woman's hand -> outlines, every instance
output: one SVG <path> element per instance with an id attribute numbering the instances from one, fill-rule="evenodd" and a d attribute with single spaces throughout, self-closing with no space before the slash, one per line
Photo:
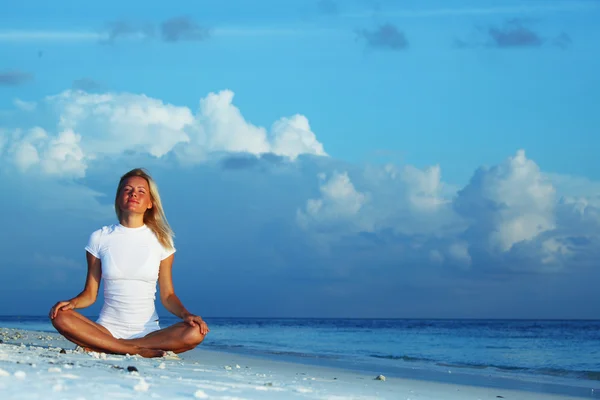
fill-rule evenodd
<path id="1" fill-rule="evenodd" d="M 54 319 L 60 310 L 65 311 L 75 308 L 76 304 L 77 303 L 73 300 L 68 300 L 70 301 L 60 301 L 55 304 L 51 309 L 49 315 L 50 319 Z"/>
<path id="2" fill-rule="evenodd" d="M 188 314 L 183 317 L 184 322 L 185 322 L 191 326 L 199 326 L 200 330 L 200 332 L 204 335 L 205 335 L 210 331 L 207 325 L 202 319 L 201 317 L 192 314 Z"/>

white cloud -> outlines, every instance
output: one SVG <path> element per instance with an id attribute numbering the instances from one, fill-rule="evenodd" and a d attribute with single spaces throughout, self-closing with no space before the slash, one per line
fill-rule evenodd
<path id="1" fill-rule="evenodd" d="M 544 178 L 536 164 L 532 161 L 527 159 L 523 150 L 519 150 L 515 156 L 509 158 L 501 164 L 488 169 L 481 168 L 476 173 L 469 184 L 459 193 L 456 203 L 458 212 L 470 222 L 472 227 L 478 234 L 487 239 L 490 250 L 504 252 L 510 250 L 515 243 L 532 239 L 542 233 L 555 227 L 554 215 L 555 197 L 555 190 L 551 183 Z"/>
<path id="2" fill-rule="evenodd" d="M 104 155 L 118 155 L 126 151 L 144 152 L 156 157 L 166 155 L 177 143 L 189 141 L 185 128 L 194 122 L 194 116 L 188 108 L 165 104 L 160 100 L 141 95 L 125 93 L 121 94 L 93 94 L 81 91 L 68 90 L 58 95 L 46 98 L 45 102 L 56 111 L 59 119 L 58 127 L 62 130 L 72 130 L 81 134 L 84 140 L 82 146 L 87 156 Z"/>
<path id="3" fill-rule="evenodd" d="M 323 182 L 320 186 L 321 197 L 316 199 L 309 199 L 305 207 L 305 211 L 297 210 L 297 219 L 301 226 L 316 228 L 319 230 L 330 230 L 334 227 L 339 230 L 342 226 L 344 231 L 350 230 L 357 232 L 371 229 L 370 224 L 363 217 L 360 213 L 364 206 L 369 200 L 369 195 L 356 190 L 347 173 L 348 172 L 341 173 L 334 171 L 330 178 L 326 180 L 327 177 L 322 173 L 319 177 Z"/>
<path id="4" fill-rule="evenodd" d="M 239 109 L 232 104 L 234 95 L 232 91 L 226 90 L 217 93 L 211 93 L 205 98 L 201 100 L 199 114 L 195 126 L 195 133 L 192 140 L 192 146 L 196 148 L 196 153 L 203 156 L 212 151 L 245 152 L 253 154 L 262 154 L 270 151 L 265 128 L 255 126 L 245 120 Z"/>
<path id="5" fill-rule="evenodd" d="M 368 167 L 361 172 L 339 174 L 335 172 L 328 181 L 320 186 L 321 197 L 317 199 L 309 199 L 303 210 L 298 210 L 298 221 L 304 228 L 308 228 L 307 219 L 313 221 L 313 228 L 328 226 L 328 234 L 335 236 L 348 234 L 341 227 L 351 227 L 353 232 L 365 232 L 380 231 L 388 229 L 397 234 L 406 235 L 444 235 L 450 230 L 455 231 L 463 226 L 451 208 L 451 197 L 455 194 L 441 180 L 441 174 L 439 166 L 428 167 L 422 170 L 408 164 L 400 168 L 389 164 L 382 167 Z M 334 218 L 338 221 L 344 219 L 345 225 L 337 224 L 337 229 L 333 229 L 329 226 Z M 325 173 L 319 178 L 324 181 Z"/>
<path id="6" fill-rule="evenodd" d="M 452 199 L 457 189 L 441 181 L 441 169 L 437 165 L 420 169 L 411 165 L 397 166 L 389 164 L 382 167 L 367 167 L 362 174 L 359 187 L 364 188 L 373 194 L 368 213 L 375 226 L 379 229 L 389 229 L 397 234 L 408 235 L 445 235 L 462 228 L 461 222 L 451 208 Z"/>
<path id="7" fill-rule="evenodd" d="M 570 265 L 600 239 L 600 209 L 592 198 L 583 197 L 558 199 L 553 184 L 532 160 L 527 159 L 524 151 L 520 150 L 500 164 L 489 168 L 480 168 L 464 188 L 457 190 L 442 183 L 439 165 L 421 169 L 410 166 L 367 167 L 362 173 L 349 173 L 334 175 L 320 187 L 321 197 L 309 199 L 303 209 L 298 211 L 298 221 L 305 230 L 314 231 L 323 240 L 323 235 L 350 243 L 389 243 L 390 249 L 403 249 L 401 258 L 435 265 L 446 264 L 461 268 L 532 270 L 548 272 L 560 270 Z M 355 235 L 354 242 L 348 242 L 349 235 Z M 370 233 L 362 239 L 356 234 Z M 385 246 L 376 250 L 382 252 Z"/>
<path id="8" fill-rule="evenodd" d="M 228 89 L 217 93 L 212 93 L 200 101 L 200 108 L 193 128 L 189 130 L 191 138 L 190 144 L 178 149 L 177 154 L 185 160 L 203 160 L 210 152 L 242 152 L 257 155 L 268 153 L 272 153 L 294 159 L 301 154 L 327 155 L 323 149 L 323 145 L 317 141 L 316 135 L 312 132 L 307 118 L 301 115 L 296 115 L 290 118 L 282 118 L 274 123 L 270 135 L 265 128 L 256 126 L 246 121 L 239 109 L 233 105 L 234 93 Z"/>
<path id="9" fill-rule="evenodd" d="M 127 93 L 111 93 L 97 94 L 80 91 L 68 90 L 56 95 L 47 97 L 37 105 L 43 108 L 39 115 L 53 115 L 57 125 L 44 129 L 34 126 L 26 136 L 17 131 L 10 135 L 4 131 L 1 136 L 5 147 L 11 147 L 13 155 L 12 160 L 21 170 L 28 170 L 39 164 L 42 171 L 48 174 L 75 177 L 83 177 L 90 160 L 102 157 L 117 157 L 130 152 L 146 154 L 159 158 L 171 153 L 175 154 L 181 162 L 194 163 L 205 161 L 209 156 L 221 153 L 248 153 L 256 155 L 270 153 L 295 159 L 302 154 L 327 155 L 311 130 L 307 117 L 296 115 L 276 121 L 270 133 L 264 128 L 256 126 L 245 120 L 239 109 L 232 104 L 234 93 L 228 90 L 210 94 L 200 101 L 199 110 L 195 113 L 187 107 L 174 105 L 143 95 Z M 20 106 L 21 111 L 32 111 L 31 107 Z M 29 113 L 25 118 L 29 124 L 32 117 Z"/>
<path id="10" fill-rule="evenodd" d="M 87 166 L 85 162 L 83 152 L 79 145 L 81 137 L 70 130 L 61 131 L 57 136 L 51 136 L 43 129 L 39 127 L 34 127 L 24 134 L 18 130 L 13 133 L 12 142 L 7 149 L 7 158 L 12 158 L 14 165 L 22 172 L 27 172 L 37 167 L 42 172 L 48 175 L 72 177 L 84 177 Z"/>
<path id="11" fill-rule="evenodd" d="M 324 150 L 323 145 L 317 140 L 316 136 L 311 130 L 308 119 L 304 116 L 298 114 L 290 118 L 282 118 L 273 124 L 272 128 L 273 144 L 273 152 L 277 154 L 285 155 L 294 160 L 298 155 L 303 154 L 327 155 Z"/>
<path id="12" fill-rule="evenodd" d="M 434 211 L 449 201 L 442 196 L 441 170 L 438 165 L 421 170 L 411 165 L 408 165 L 403 168 L 403 172 L 400 179 L 406 184 L 407 192 L 407 198 L 411 206 L 417 210 L 422 211 Z"/>
<path id="13" fill-rule="evenodd" d="M 56 137 L 50 139 L 46 148 L 43 159 L 41 161 L 42 169 L 48 174 L 62 176 L 67 175 L 75 177 L 84 177 L 87 166 L 84 161 L 84 154 L 79 145 L 82 138 L 71 130 L 65 130 Z"/>
<path id="14" fill-rule="evenodd" d="M 292 164 L 308 168 L 280 169 L 277 174 L 265 174 L 260 183 L 270 187 L 270 179 L 297 180 L 303 185 L 288 204 L 278 205 L 281 218 L 292 218 L 291 222 L 312 243 L 358 246 L 367 254 L 372 250 L 381 259 L 392 256 L 400 262 L 422 265 L 446 265 L 473 270 L 498 268 L 555 271 L 590 257 L 600 240 L 600 184 L 581 178 L 546 174 L 520 150 L 499 165 L 478 169 L 468 184 L 461 190 L 444 182 L 439 164 L 420 169 L 410 165 L 360 166 L 340 163 L 328 158 L 318 164 L 307 158 Z M 147 96 L 127 93 L 90 94 L 80 91 L 67 91 L 38 101 L 35 108 L 16 105 L 26 121 L 22 129 L 0 129 L 0 163 L 3 171 L 16 170 L 46 177 L 79 179 L 77 185 L 68 179 L 49 180 L 47 185 L 39 181 L 40 187 L 47 187 L 46 200 L 39 208 L 87 214 L 91 208 L 102 210 L 94 216 L 113 217 L 111 206 L 100 202 L 101 194 L 83 185 L 89 169 L 96 165 L 95 160 L 127 164 L 123 156 L 133 153 L 152 164 L 167 155 L 181 162 L 194 164 L 232 153 L 273 154 L 295 160 L 302 154 L 327 155 L 306 118 L 300 115 L 278 118 L 269 129 L 250 123 L 233 103 L 234 93 L 225 89 L 201 99 L 197 110 L 171 104 Z M 37 125 L 39 116 L 46 124 L 49 114 L 55 119 L 51 125 Z M 267 203 L 255 199 L 256 211 Z M 312 176 L 301 175 L 308 170 Z"/>

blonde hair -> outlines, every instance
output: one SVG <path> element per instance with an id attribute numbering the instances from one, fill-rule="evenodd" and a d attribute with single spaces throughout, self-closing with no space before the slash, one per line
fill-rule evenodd
<path id="1" fill-rule="evenodd" d="M 141 168 L 136 168 L 123 175 L 120 179 L 116 193 L 114 206 L 117 216 L 120 222 L 123 213 L 118 204 L 119 194 L 126 180 L 131 177 L 142 177 L 147 181 L 151 199 L 152 207 L 145 212 L 143 218 L 144 222 L 155 234 L 159 242 L 167 249 L 171 249 L 174 247 L 173 240 L 174 234 L 168 222 L 162 206 L 157 184 L 145 169 Z"/>

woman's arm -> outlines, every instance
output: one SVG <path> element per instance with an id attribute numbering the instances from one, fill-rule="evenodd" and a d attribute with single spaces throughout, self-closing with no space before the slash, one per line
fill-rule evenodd
<path id="1" fill-rule="evenodd" d="M 50 318 L 53 319 L 60 310 L 66 311 L 66 310 L 78 308 L 85 308 L 91 305 L 96 301 L 101 277 L 101 261 L 97 258 L 86 251 L 86 255 L 88 270 L 84 290 L 72 299 L 65 301 L 60 301 L 53 306 L 50 312 Z"/>
<path id="2" fill-rule="evenodd" d="M 201 333 L 206 334 L 209 330 L 206 324 L 201 317 L 190 313 L 184 306 L 175 293 L 172 280 L 172 267 L 174 256 L 172 253 L 171 255 L 162 261 L 161 261 L 159 273 L 159 286 L 161 303 L 168 311 L 177 316 L 193 327 L 194 326 L 199 325 Z"/>

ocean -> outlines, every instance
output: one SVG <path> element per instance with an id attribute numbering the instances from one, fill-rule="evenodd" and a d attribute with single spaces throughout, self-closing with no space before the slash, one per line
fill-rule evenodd
<path id="1" fill-rule="evenodd" d="M 317 319 L 231 318 L 205 318 L 211 330 L 201 347 L 205 348 L 290 361 L 368 371 L 409 378 L 428 378 L 451 381 L 457 376 L 468 377 L 467 381 L 476 383 L 477 379 L 494 378 L 594 389 L 600 394 L 600 321 L 570 320 L 436 320 L 414 319 Z M 47 317 L 16 316 L 0 316 L 0 326 L 55 332 Z M 173 318 L 161 318 L 161 326 L 165 327 L 179 320 Z"/>

